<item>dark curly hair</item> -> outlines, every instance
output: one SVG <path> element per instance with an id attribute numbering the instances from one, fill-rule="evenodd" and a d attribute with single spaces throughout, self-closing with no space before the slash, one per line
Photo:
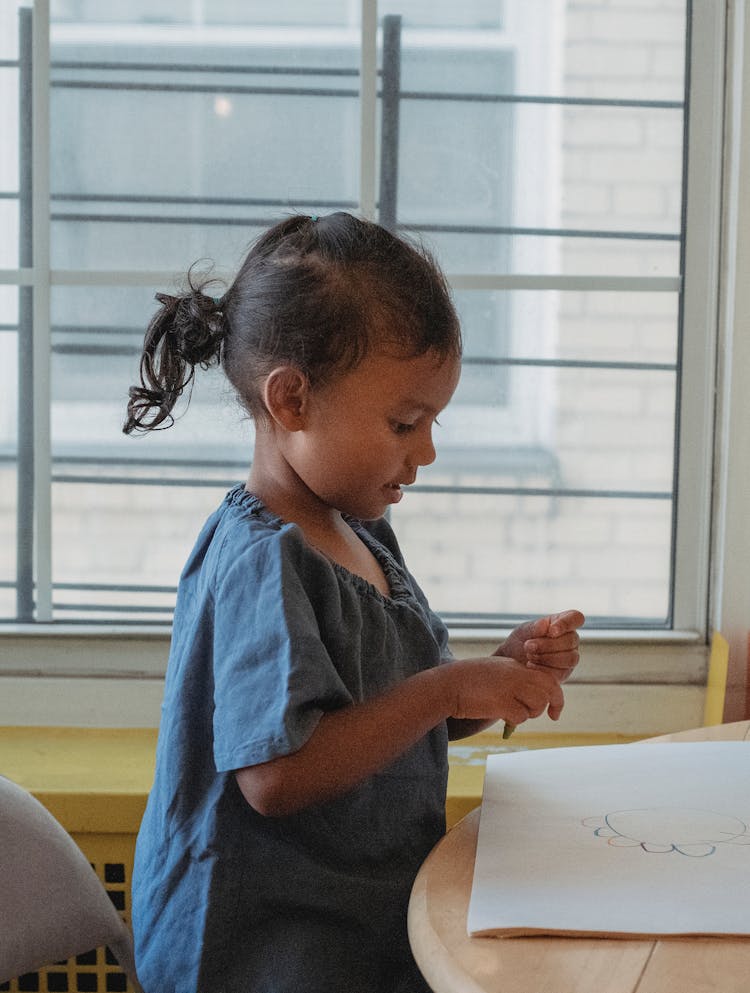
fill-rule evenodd
<path id="1" fill-rule="evenodd" d="M 124 433 L 165 428 L 172 424 L 175 404 L 192 382 L 196 368 L 220 364 L 244 406 L 254 418 L 263 418 L 265 411 L 261 397 L 261 381 L 279 364 L 291 364 L 303 371 L 313 387 L 355 367 L 375 346 L 392 348 L 407 356 L 416 356 L 432 350 L 444 357 L 461 354 L 461 329 L 444 276 L 425 247 L 394 235 L 381 226 L 340 211 L 321 219 L 299 214 L 277 223 L 254 243 L 230 287 L 220 300 L 205 293 L 211 279 L 194 281 L 193 270 L 188 274 L 188 292 L 180 296 L 156 294 L 161 305 L 147 328 L 140 365 L 140 386 L 131 386 Z"/>

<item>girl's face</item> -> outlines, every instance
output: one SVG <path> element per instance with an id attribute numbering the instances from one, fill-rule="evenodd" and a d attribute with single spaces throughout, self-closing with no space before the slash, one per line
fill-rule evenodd
<path id="1" fill-rule="evenodd" d="M 460 377 L 460 360 L 455 357 L 442 358 L 432 351 L 417 357 L 404 358 L 385 352 L 376 352 L 366 357 L 355 369 L 310 392 L 306 426 L 297 435 L 293 468 L 306 487 L 325 505 L 364 520 L 381 517 L 388 506 L 401 500 L 404 486 L 414 483 L 419 467 L 433 463 L 435 456 L 432 434 L 436 418 L 452 397 Z"/>

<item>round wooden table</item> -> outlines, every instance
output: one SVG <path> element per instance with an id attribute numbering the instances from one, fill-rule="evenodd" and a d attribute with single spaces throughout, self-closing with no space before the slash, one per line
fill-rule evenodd
<path id="1" fill-rule="evenodd" d="M 714 938 L 676 938 L 660 940 L 552 937 L 469 938 L 466 923 L 472 881 L 480 812 L 478 808 L 453 827 L 429 855 L 415 880 L 409 907 L 409 935 L 415 959 L 434 993 L 747 993 L 750 988 L 750 939 Z M 750 720 L 662 736 L 647 741 L 750 740 Z"/>

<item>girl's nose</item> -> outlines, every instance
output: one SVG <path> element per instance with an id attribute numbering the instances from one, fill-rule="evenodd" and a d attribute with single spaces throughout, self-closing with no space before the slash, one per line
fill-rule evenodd
<path id="1" fill-rule="evenodd" d="M 415 465 L 424 466 L 434 463 L 436 456 L 436 452 L 433 441 L 431 428 L 429 428 L 421 434 L 419 440 L 420 444 L 415 452 Z"/>

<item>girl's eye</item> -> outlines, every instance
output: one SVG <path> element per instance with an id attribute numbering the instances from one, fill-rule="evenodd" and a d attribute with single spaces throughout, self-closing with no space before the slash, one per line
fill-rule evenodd
<path id="1" fill-rule="evenodd" d="M 415 426 L 416 425 L 402 422 L 393 422 L 392 426 L 393 432 L 399 435 L 406 434 L 414 430 Z"/>

